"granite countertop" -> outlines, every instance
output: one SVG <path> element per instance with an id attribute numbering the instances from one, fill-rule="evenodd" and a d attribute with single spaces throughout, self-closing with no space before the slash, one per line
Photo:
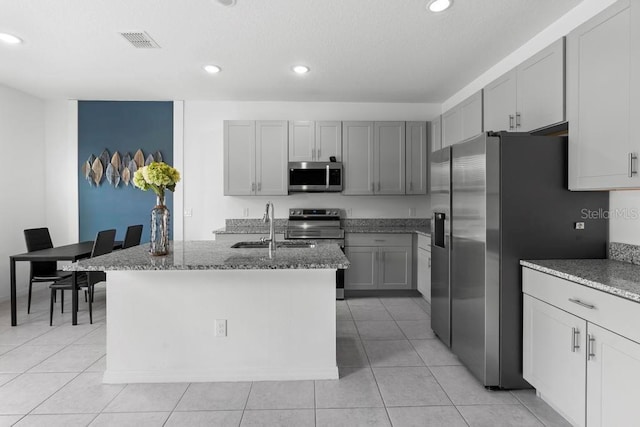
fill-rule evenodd
<path id="1" fill-rule="evenodd" d="M 520 265 L 551 275 L 574 282 L 636 302 L 640 302 L 640 265 L 608 259 L 578 259 L 576 260 L 521 260 Z"/>
<path id="2" fill-rule="evenodd" d="M 430 226 L 417 226 L 419 227 L 411 226 L 408 227 L 404 226 L 377 226 L 373 225 L 371 226 L 346 226 L 344 229 L 346 233 L 390 233 L 394 234 L 411 233 L 417 233 L 425 235 L 430 236 Z"/>
<path id="3" fill-rule="evenodd" d="M 269 258 L 267 249 L 241 249 L 231 248 L 231 243 L 226 243 L 214 241 L 178 241 L 171 243 L 172 249 L 169 255 L 160 257 L 150 256 L 147 243 L 132 248 L 115 251 L 109 254 L 83 260 L 63 267 L 66 271 L 101 271 L 152 270 L 220 270 L 279 269 L 327 269 L 348 268 L 350 263 L 337 244 L 318 245 L 312 248 L 277 248 L 273 258 Z"/>
<path id="4" fill-rule="evenodd" d="M 219 229 L 213 230 L 213 234 L 265 234 L 268 238 L 269 231 L 269 226 L 227 226 Z M 275 230 L 276 234 L 284 234 L 287 227 L 277 226 L 276 225 Z"/>

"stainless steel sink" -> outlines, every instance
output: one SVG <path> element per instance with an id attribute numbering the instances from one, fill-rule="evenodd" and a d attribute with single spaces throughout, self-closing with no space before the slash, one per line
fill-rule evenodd
<path id="1" fill-rule="evenodd" d="M 317 245 L 314 243 L 305 242 L 287 241 L 276 242 L 276 248 L 313 248 Z M 270 244 L 259 241 L 248 241 L 246 242 L 239 242 L 231 246 L 231 248 L 248 249 L 253 249 L 268 248 Z"/>

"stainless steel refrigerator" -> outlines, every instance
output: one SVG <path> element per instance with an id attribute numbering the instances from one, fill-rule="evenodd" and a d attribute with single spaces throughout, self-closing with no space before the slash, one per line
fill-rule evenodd
<path id="1" fill-rule="evenodd" d="M 514 388 L 530 387 L 522 377 L 522 295 L 520 259 L 585 258 L 605 258 L 609 223 L 603 219 L 587 219 L 584 214 L 589 210 L 608 209 L 609 197 L 608 192 L 571 192 L 567 190 L 567 141 L 565 137 L 532 136 L 526 133 L 488 133 L 433 153 L 431 167 L 432 227 L 432 328 L 438 337 L 451 348 L 465 366 L 487 387 Z M 576 224 L 584 222 L 584 230 Z"/>

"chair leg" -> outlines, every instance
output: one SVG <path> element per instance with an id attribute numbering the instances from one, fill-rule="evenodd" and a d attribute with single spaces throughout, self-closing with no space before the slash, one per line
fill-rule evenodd
<path id="1" fill-rule="evenodd" d="M 52 326 L 52 322 L 54 305 L 55 289 L 51 289 L 50 304 L 50 326 Z"/>
<path id="2" fill-rule="evenodd" d="M 28 298 L 28 314 L 30 314 L 30 310 L 32 294 L 32 280 L 29 281 Z"/>
<path id="3" fill-rule="evenodd" d="M 60 297 L 61 309 L 61 313 L 64 313 L 64 291 L 62 288 L 60 291 L 61 299 Z"/>
<path id="4" fill-rule="evenodd" d="M 92 284 L 88 286 L 89 296 L 89 300 L 88 302 L 89 306 L 90 324 L 92 324 L 92 310 L 93 292 L 94 292 Z"/>
<path id="5" fill-rule="evenodd" d="M 87 290 L 85 290 L 84 293 L 85 302 L 87 302 Z"/>

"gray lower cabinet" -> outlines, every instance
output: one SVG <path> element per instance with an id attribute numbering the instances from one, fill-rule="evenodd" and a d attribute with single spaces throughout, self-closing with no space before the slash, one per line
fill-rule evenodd
<path id="1" fill-rule="evenodd" d="M 429 302 L 431 302 L 431 253 L 430 238 L 422 235 L 417 235 L 417 252 L 416 261 L 417 265 L 415 270 L 417 275 L 416 282 L 418 291 L 422 294 L 423 298 Z"/>
<path id="2" fill-rule="evenodd" d="M 640 179 L 638 159 L 640 152 L 640 140 L 633 130 L 633 124 L 640 123 L 640 3 L 636 1 L 621 0 L 575 29 L 567 37 L 567 116 L 569 123 L 569 190 L 596 190 L 640 188 Z"/>
<path id="3" fill-rule="evenodd" d="M 558 40 L 497 79 L 484 88 L 484 131 L 522 131 L 526 132 L 564 121 L 565 117 L 564 65 L 565 61 L 564 48 L 564 38 Z"/>
<path id="4" fill-rule="evenodd" d="M 286 121 L 224 121 L 224 195 L 240 196 L 249 195 L 288 195 L 287 161 L 288 157 L 288 129 Z"/>
<path id="5" fill-rule="evenodd" d="M 348 233 L 345 240 L 345 253 L 351 264 L 350 268 L 345 271 L 345 289 L 357 290 L 378 289 L 410 289 L 412 284 L 412 238 L 411 234 L 361 233 Z"/>

